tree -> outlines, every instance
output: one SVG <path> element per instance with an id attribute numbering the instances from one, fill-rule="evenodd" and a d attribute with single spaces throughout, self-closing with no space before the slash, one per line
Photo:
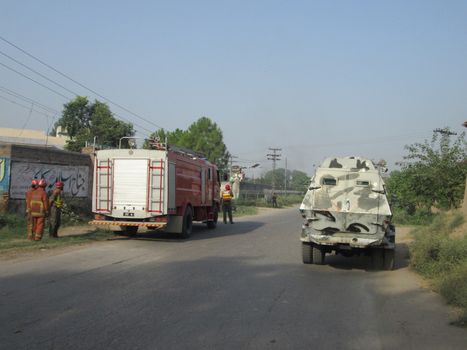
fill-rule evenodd
<path id="1" fill-rule="evenodd" d="M 285 179 L 287 179 L 287 189 L 297 191 L 305 191 L 310 181 L 310 177 L 307 176 L 305 172 L 297 170 L 287 170 L 287 171 L 283 168 L 279 168 L 275 170 L 275 172 L 271 170 L 265 173 L 263 177 L 256 182 L 263 184 L 272 185 L 273 176 L 275 180 L 276 189 L 283 189 L 285 184 Z"/>
<path id="2" fill-rule="evenodd" d="M 308 186 L 310 182 L 310 178 L 305 172 L 297 170 L 293 170 L 291 174 L 290 187 L 290 189 L 297 191 L 306 191 L 307 187 Z"/>
<path id="3" fill-rule="evenodd" d="M 190 125 L 186 131 L 178 129 L 172 132 L 161 129 L 152 134 L 151 137 L 159 137 L 163 143 L 167 137 L 168 144 L 192 150 L 204 154 L 209 161 L 216 164 L 221 169 L 227 167 L 230 155 L 223 141 L 223 134 L 221 129 L 207 117 L 202 117 Z M 144 147 L 149 149 L 149 144 L 146 140 Z"/>
<path id="4" fill-rule="evenodd" d="M 143 145 L 143 148 L 147 149 L 151 149 L 150 140 L 159 139 L 161 143 L 166 143 L 170 145 L 175 145 L 181 147 L 181 139 L 185 132 L 185 131 L 182 130 L 177 128 L 177 129 L 172 132 L 168 131 L 164 129 L 160 129 L 150 135 L 149 139 L 146 139 Z"/>
<path id="5" fill-rule="evenodd" d="M 431 142 L 417 143 L 404 147 L 408 152 L 401 164 L 401 171 L 392 173 L 387 182 L 388 191 L 397 196 L 397 205 L 410 211 L 414 211 L 418 208 L 430 209 L 434 207 L 445 209 L 458 207 L 463 198 L 467 168 L 467 155 L 465 133 L 461 133 L 455 141 L 450 140 L 453 134 L 448 128 L 434 131 Z"/>
<path id="6" fill-rule="evenodd" d="M 79 151 L 85 146 L 86 142 L 92 143 L 96 137 L 97 144 L 103 147 L 117 147 L 121 138 L 124 137 L 133 136 L 135 132 L 131 123 L 126 123 L 115 119 L 107 104 L 97 101 L 91 104 L 86 97 L 78 96 L 75 99 L 64 105 L 62 116 L 55 125 L 55 129 L 59 126 L 65 129 L 70 139 L 67 142 L 65 148 L 72 151 Z"/>

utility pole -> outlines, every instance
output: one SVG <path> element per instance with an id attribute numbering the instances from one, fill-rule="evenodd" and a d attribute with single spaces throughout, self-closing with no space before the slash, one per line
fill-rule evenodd
<path id="1" fill-rule="evenodd" d="M 237 156 L 231 155 L 230 156 L 230 161 L 229 176 L 229 181 L 232 175 L 232 171 L 233 161 L 234 158 L 238 158 Z"/>
<path id="2" fill-rule="evenodd" d="M 287 196 L 287 156 L 285 159 L 285 166 L 284 183 L 284 188 L 285 196 Z"/>
<path id="3" fill-rule="evenodd" d="M 280 158 L 281 154 L 279 154 L 276 152 L 283 150 L 279 148 L 270 148 L 268 149 L 272 151 L 272 154 L 267 154 L 268 160 L 272 160 L 273 162 L 272 184 L 272 189 L 274 192 L 275 188 L 275 175 L 276 165 L 276 161 L 280 160 Z"/>

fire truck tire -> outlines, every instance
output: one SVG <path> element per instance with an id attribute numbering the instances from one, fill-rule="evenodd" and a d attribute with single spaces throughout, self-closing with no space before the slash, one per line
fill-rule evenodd
<path id="1" fill-rule="evenodd" d="M 216 228 L 218 219 L 218 210 L 216 206 L 213 213 L 213 220 L 211 221 L 207 221 L 207 225 L 208 229 L 212 229 Z"/>
<path id="2" fill-rule="evenodd" d="M 185 211 L 183 218 L 182 232 L 180 233 L 181 238 L 188 238 L 191 236 L 192 230 L 193 220 L 192 211 L 191 207 L 188 206 Z"/>
<path id="3" fill-rule="evenodd" d="M 135 236 L 138 230 L 138 226 L 120 226 L 121 230 L 123 235 L 134 236 Z"/>

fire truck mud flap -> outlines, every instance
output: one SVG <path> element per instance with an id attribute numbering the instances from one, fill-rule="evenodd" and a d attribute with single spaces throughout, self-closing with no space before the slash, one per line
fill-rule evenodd
<path id="1" fill-rule="evenodd" d="M 167 226 L 165 229 L 166 232 L 171 233 L 180 233 L 182 232 L 183 224 L 183 216 L 178 216 L 172 215 L 174 216 L 170 216 Z"/>

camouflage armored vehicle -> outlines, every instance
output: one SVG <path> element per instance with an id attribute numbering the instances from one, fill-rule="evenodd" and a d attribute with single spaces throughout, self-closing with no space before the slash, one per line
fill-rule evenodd
<path id="1" fill-rule="evenodd" d="M 301 237 L 303 264 L 324 264 L 326 253 L 334 252 L 346 256 L 361 254 L 370 255 L 374 268 L 391 270 L 394 266 L 395 250 L 395 227 L 391 223 L 392 213 L 386 195 L 384 183 L 380 173 L 371 160 L 358 157 L 345 157 L 341 158 L 328 158 L 318 167 L 300 207 L 300 211 L 304 220 Z"/>

